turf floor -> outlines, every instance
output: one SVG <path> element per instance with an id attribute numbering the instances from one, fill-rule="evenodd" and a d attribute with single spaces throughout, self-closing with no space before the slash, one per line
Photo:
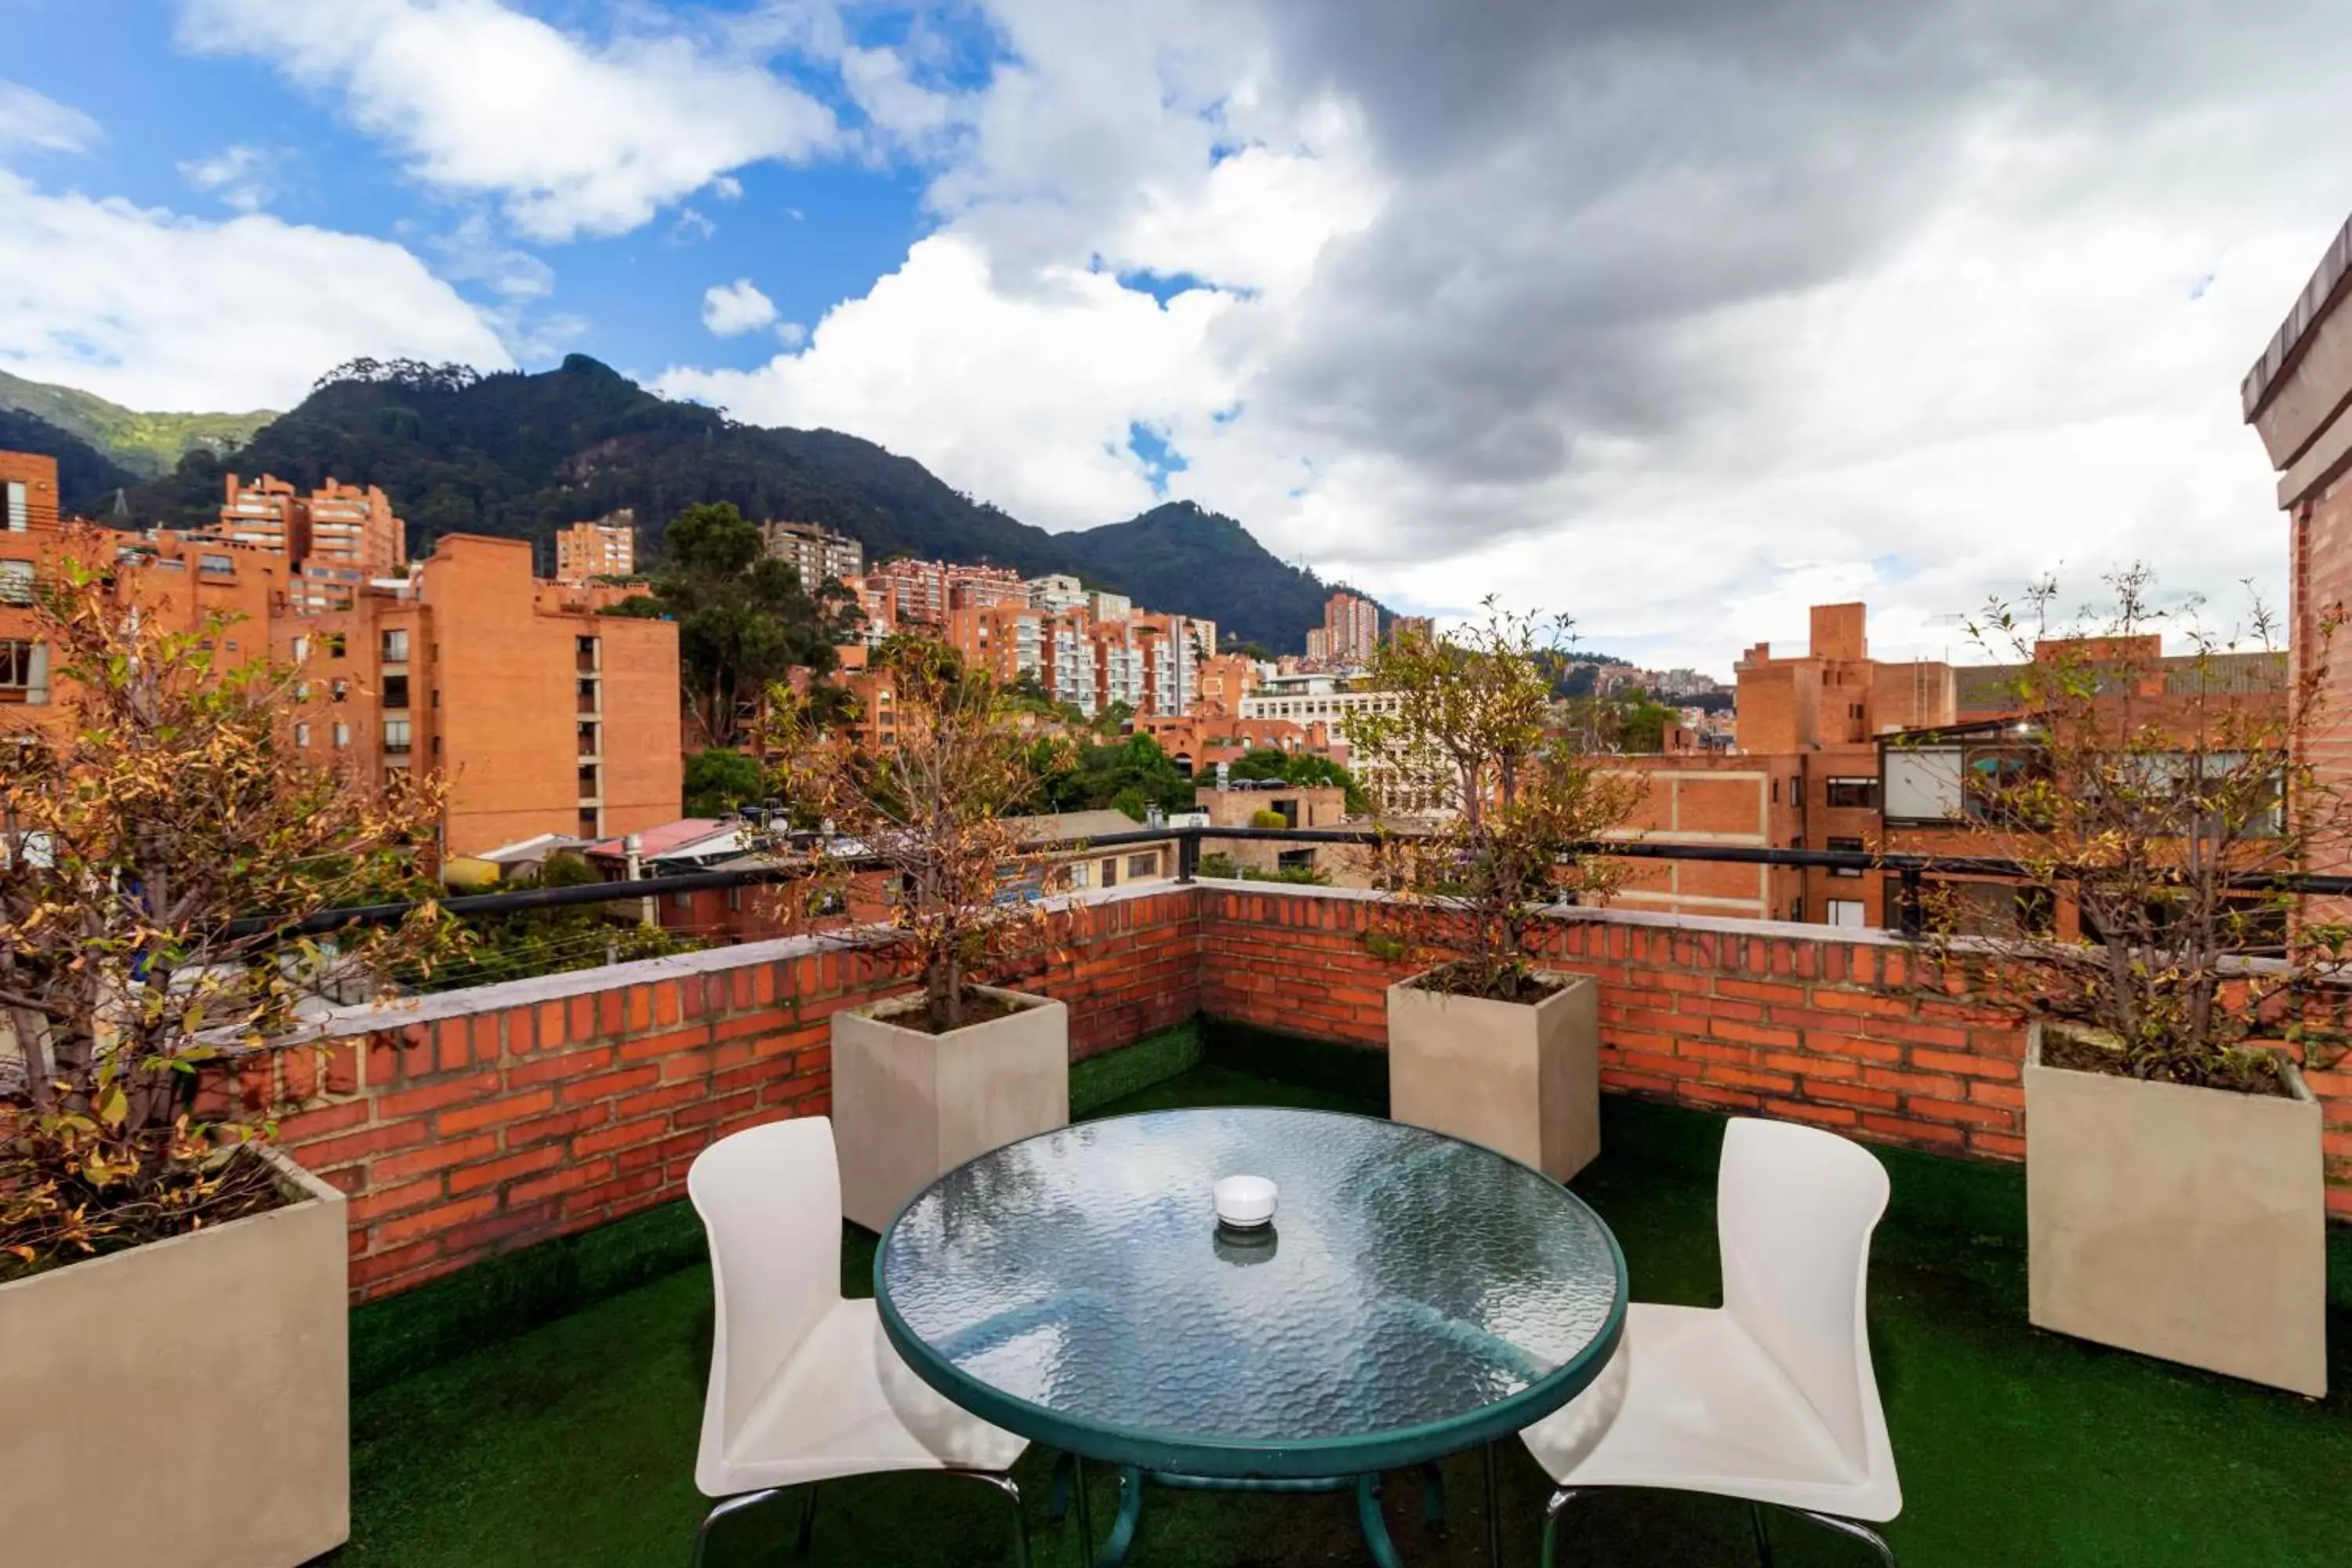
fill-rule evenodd
<path id="1" fill-rule="evenodd" d="M 1896 1199 L 1874 1247 L 1870 1300 L 1873 1343 L 1906 1502 L 1886 1534 L 1911 1568 L 2352 1565 L 2352 1324 L 2340 1304 L 2332 1322 L 2336 1395 L 2314 1403 L 2036 1331 L 2024 1322 L 2024 1258 L 2000 1199 L 1969 1194 L 1968 1168 L 1891 1156 Z M 334 1568 L 563 1568 L 607 1564 L 685 1568 L 705 1506 L 690 1479 L 712 1324 L 708 1270 L 697 1266 L 664 1276 L 566 1318 L 362 1393 L 354 1404 L 353 1534 Z M 1639 1299 L 1706 1305 L 1717 1301 L 1711 1171 L 1719 1124 L 1700 1116 L 1612 1107 L 1609 1152 L 1574 1184 L 1621 1237 Z M 822 1565 L 996 1565 L 1012 1561 L 1006 1504 L 992 1490 L 919 1474 L 829 1483 L 820 1494 L 813 1563 Z M 1286 1568 L 1365 1562 L 1348 1498 L 1153 1492 L 1133 1558 L 1136 1568 Z M 1604 1495 L 1571 1512 L 1561 1561 L 1575 1565 L 1748 1563 L 1757 1560 L 1741 1505 L 1658 1492 Z M 1446 1466 L 1453 1528 L 1441 1536 L 1421 1529 L 1419 1478 L 1391 1477 L 1386 1500 L 1391 1529 L 1409 1565 L 1483 1563 L 1477 1462 L 1465 1457 Z M 1205 1065 L 1103 1109 L 1105 1113 L 1188 1104 L 1276 1103 L 1363 1109 L 1347 1097 Z M 1504 1449 L 1505 1563 L 1532 1565 L 1546 1481 L 1518 1447 Z M 713 1561 L 724 1566 L 791 1563 L 789 1506 L 730 1521 L 714 1536 Z M 1782 1568 L 1867 1563 L 1867 1552 L 1794 1521 L 1776 1520 L 1771 1546 Z M 1047 1457 L 1034 1449 L 1021 1470 L 1039 1566 L 1076 1562 L 1073 1534 L 1045 1521 Z M 849 1230 L 843 1251 L 845 1289 L 869 1294 L 872 1238 Z M 1097 1530 L 1110 1517 L 1110 1479 L 1097 1477 Z"/>

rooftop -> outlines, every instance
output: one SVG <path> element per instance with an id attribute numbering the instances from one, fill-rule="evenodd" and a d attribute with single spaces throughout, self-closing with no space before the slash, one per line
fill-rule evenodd
<path id="1" fill-rule="evenodd" d="M 2318 1404 L 2035 1331 L 2026 1326 L 2022 1176 L 2017 1169 L 1881 1148 L 1894 1181 L 1894 1204 L 1874 1241 L 1869 1307 L 1874 1354 L 1906 1500 L 1886 1533 L 1906 1564 L 2260 1564 L 2267 1568 L 2342 1562 L 2352 1499 L 2336 1479 L 2352 1467 L 2352 1248 L 2335 1237 L 2336 1395 Z M 335 1563 L 520 1568 L 683 1563 L 706 1506 L 691 1477 L 713 1321 L 699 1229 L 679 1203 L 362 1309 L 354 1319 L 354 1532 Z M 1707 1306 L 1720 1300 L 1712 1220 L 1718 1117 L 1614 1097 L 1606 1104 L 1605 1154 L 1573 1184 L 1621 1237 L 1638 1299 Z M 1270 1103 L 1374 1110 L 1378 1083 L 1342 1081 L 1325 1062 L 1276 1050 L 1245 1030 L 1187 1028 L 1079 1067 L 1072 1095 L 1098 1115 L 1182 1105 Z M 1000 1500 L 915 1474 L 826 1483 L 817 1514 L 814 1563 L 973 1564 L 1007 1560 Z M 1174 1568 L 1350 1563 L 1359 1543 L 1347 1500 L 1160 1492 L 1132 1561 Z M 1564 1564 L 1753 1562 L 1743 1507 L 1704 1496 L 1603 1493 L 1579 1512 Z M 1476 1461 L 1447 1463 L 1453 1526 L 1443 1537 L 1422 1531 L 1418 1481 L 1399 1476 L 1387 1489 L 1388 1522 L 1408 1563 L 1481 1563 Z M 1532 1563 L 1546 1479 L 1517 1447 L 1507 1448 L 1502 1496 L 1507 1563 Z M 731 1521 L 713 1542 L 719 1565 L 787 1562 L 792 1508 Z M 1033 1448 L 1021 1469 L 1039 1563 L 1071 1562 L 1068 1536 L 1044 1518 L 1048 1455 Z M 1822 1568 L 1867 1560 L 1843 1541 L 1776 1521 L 1777 1561 Z M 873 1237 L 844 1229 L 844 1289 L 870 1295 Z M 1113 1099 L 1122 1081 L 1173 1068 L 1175 1075 Z M 1098 1475 L 1097 1530 L 1108 1516 L 1109 1479 Z"/>

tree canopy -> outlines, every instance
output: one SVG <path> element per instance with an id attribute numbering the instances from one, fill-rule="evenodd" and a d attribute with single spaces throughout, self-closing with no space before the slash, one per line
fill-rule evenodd
<path id="1" fill-rule="evenodd" d="M 705 746 L 728 750 L 742 742 L 766 689 L 799 668 L 822 675 L 839 662 L 834 647 L 849 602 L 837 589 L 809 594 L 790 564 L 765 555 L 761 531 L 729 502 L 688 507 L 668 525 L 665 556 L 652 577 L 651 594 L 626 600 L 607 613 L 672 617 L 678 624 L 681 685 L 692 730 Z"/>

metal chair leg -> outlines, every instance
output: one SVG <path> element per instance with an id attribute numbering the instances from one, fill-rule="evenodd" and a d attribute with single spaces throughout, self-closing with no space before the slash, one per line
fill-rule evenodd
<path id="1" fill-rule="evenodd" d="M 696 1568 L 701 1568 L 707 1560 L 708 1543 L 714 1526 L 721 1520 L 765 1503 L 782 1495 L 785 1489 L 779 1488 L 741 1494 L 721 1500 L 709 1512 L 698 1530 L 693 1559 Z"/>
<path id="2" fill-rule="evenodd" d="M 1576 1489 L 1564 1488 L 1555 1490 L 1547 1503 L 1540 1546 L 1539 1568 L 1554 1568 L 1559 1521 L 1560 1515 L 1567 1506 L 1580 1495 Z"/>
<path id="3" fill-rule="evenodd" d="M 803 1506 L 795 1536 L 794 1553 L 797 1558 L 807 1559 L 813 1551 L 813 1531 L 818 1488 L 814 1482 L 805 1487 Z"/>
<path id="4" fill-rule="evenodd" d="M 1891 1547 L 1878 1533 L 1861 1522 L 1842 1517 L 1790 1508 L 1787 1511 L 1812 1521 L 1833 1531 L 1862 1542 L 1871 1547 L 1887 1568 L 1897 1568 L 1895 1556 Z"/>
<path id="5" fill-rule="evenodd" d="M 971 1470 L 959 1470 L 949 1473 L 965 1476 L 996 1489 L 1009 1500 L 1012 1505 L 1014 1526 L 1014 1568 L 1031 1568 L 1031 1558 L 1024 1509 L 1018 1485 L 1008 1473 Z"/>
<path id="6" fill-rule="evenodd" d="M 1076 1457 L 1067 1450 L 1057 1455 L 1053 1470 L 1048 1502 L 1048 1521 L 1058 1526 L 1066 1516 L 1070 1499 L 1070 1486 Z"/>
<path id="7" fill-rule="evenodd" d="M 1773 1568 L 1773 1560 L 1763 1505 L 1751 1500 L 1749 1506 L 1751 1523 L 1760 1568 Z"/>

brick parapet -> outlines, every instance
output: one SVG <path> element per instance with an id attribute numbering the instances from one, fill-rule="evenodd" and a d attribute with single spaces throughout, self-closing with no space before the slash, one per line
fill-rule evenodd
<path id="1" fill-rule="evenodd" d="M 829 1110 L 829 1016 L 908 986 L 908 976 L 872 951 L 795 938 L 424 997 L 396 1011 L 352 1009 L 324 1021 L 310 1039 L 246 1062 L 246 1097 L 285 1104 L 280 1142 L 351 1197 L 352 1284 L 356 1300 L 392 1294 L 497 1252 L 593 1226 L 681 1195 L 691 1159 L 717 1137 L 756 1122 Z M 1910 986 L 1911 950 L 1885 933 L 1762 922 L 1568 910 L 1542 928 L 1548 962 L 1599 981 L 1603 1084 L 1611 1091 L 1821 1124 L 1868 1140 L 2004 1161 L 2023 1157 L 2022 1029 L 2013 1019 Z M 1070 901 L 1070 925 L 1055 952 L 1002 979 L 1068 1004 L 1074 1058 L 1107 1051 L 1201 1014 L 1371 1047 L 1386 1044 L 1385 988 L 1410 967 L 1382 954 L 1381 895 L 1357 890 L 1206 882 L 1092 893 Z M 2352 1219 L 2352 1068 L 2306 1074 L 2326 1111 L 2331 1212 Z"/>

